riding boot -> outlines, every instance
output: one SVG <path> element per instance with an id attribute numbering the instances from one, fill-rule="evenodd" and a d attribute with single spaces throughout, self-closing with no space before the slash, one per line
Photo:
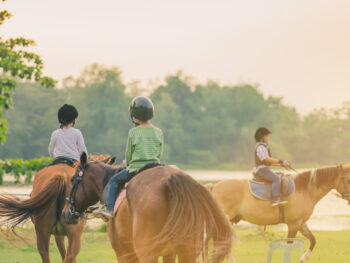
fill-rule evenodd
<path id="1" fill-rule="evenodd" d="M 99 218 L 105 221 L 106 222 L 112 218 L 113 216 L 113 211 L 105 208 L 101 208 L 103 209 L 99 209 L 93 212 L 93 216 L 96 218 Z"/>

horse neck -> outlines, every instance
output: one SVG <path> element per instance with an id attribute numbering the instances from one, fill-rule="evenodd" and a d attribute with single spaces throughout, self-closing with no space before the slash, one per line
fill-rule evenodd
<path id="1" fill-rule="evenodd" d="M 98 170 L 94 171 L 93 173 L 95 184 L 96 187 L 95 187 L 94 191 L 96 196 L 98 196 L 98 198 L 101 202 L 103 191 L 108 182 L 110 178 L 120 170 L 118 167 L 113 167 L 108 165 L 100 164 L 99 165 Z"/>
<path id="2" fill-rule="evenodd" d="M 318 202 L 331 191 L 331 190 L 336 188 L 337 182 L 339 182 L 339 175 L 336 169 L 338 169 L 335 167 L 329 167 L 325 168 L 321 168 L 313 171 L 311 171 L 310 178 L 310 188 L 309 192 L 315 205 Z"/>

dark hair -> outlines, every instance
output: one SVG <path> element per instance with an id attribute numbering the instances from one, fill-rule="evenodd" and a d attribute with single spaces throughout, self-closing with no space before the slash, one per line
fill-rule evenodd
<path id="1" fill-rule="evenodd" d="M 257 129 L 255 133 L 255 137 L 254 135 L 256 142 L 262 141 L 261 140 L 262 138 L 267 135 L 271 133 L 271 131 L 264 127 L 261 127 Z"/>
<path id="2" fill-rule="evenodd" d="M 61 125 L 61 127 L 64 126 L 68 125 L 72 123 L 74 124 L 76 119 L 78 116 L 78 112 L 76 108 L 73 105 L 65 104 L 59 109 L 58 114 L 58 120 Z"/>

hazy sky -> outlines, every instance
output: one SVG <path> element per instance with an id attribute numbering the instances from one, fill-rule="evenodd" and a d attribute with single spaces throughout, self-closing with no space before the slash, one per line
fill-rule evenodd
<path id="1" fill-rule="evenodd" d="M 140 80 L 145 87 L 149 80 L 162 79 L 168 74 L 183 68 L 185 74 L 192 75 L 198 82 L 205 82 L 209 79 L 218 81 L 222 84 L 234 84 L 241 81 L 259 83 L 263 93 L 284 97 L 288 104 L 295 105 L 300 112 L 306 113 L 315 107 L 339 107 L 343 101 L 350 100 L 350 0 L 243 0 L 239 1 L 207 0 L 97 0 L 8 0 L 3 6 L 10 10 L 15 16 L 0 29 L 0 35 L 11 36 L 24 36 L 34 39 L 37 43 L 36 51 L 41 54 L 45 62 L 45 72 L 59 80 L 69 75 L 77 76 L 82 68 L 94 62 L 118 66 L 122 69 L 124 81 Z"/>

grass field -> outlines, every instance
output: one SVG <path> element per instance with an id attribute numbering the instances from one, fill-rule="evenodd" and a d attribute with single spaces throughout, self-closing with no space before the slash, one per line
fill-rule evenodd
<path id="1" fill-rule="evenodd" d="M 318 243 L 312 256 L 308 263 L 350 263 L 350 231 L 320 231 L 315 233 Z M 251 230 L 237 230 L 241 240 L 235 248 L 235 257 L 238 263 L 265 263 L 269 241 L 277 238 L 284 237 L 285 233 L 280 231 L 276 232 L 267 231 L 267 232 Z M 3 233 L 0 237 L 0 263 L 37 263 L 41 261 L 35 245 L 35 235 L 32 229 L 22 229 L 17 231 L 26 241 L 21 240 L 12 236 L 9 238 L 10 244 L 6 239 Z M 97 263 L 109 263 L 116 262 L 114 251 L 112 250 L 106 233 L 102 232 L 85 232 L 83 236 L 83 244 L 77 260 L 80 263 L 96 262 Z M 61 262 L 58 251 L 54 244 L 54 240 L 52 238 L 50 249 L 52 263 L 57 263 Z M 274 259 L 274 263 L 280 262 L 281 255 L 279 252 Z M 305 241 L 305 249 L 309 243 Z M 292 262 L 299 262 L 295 260 Z"/>

